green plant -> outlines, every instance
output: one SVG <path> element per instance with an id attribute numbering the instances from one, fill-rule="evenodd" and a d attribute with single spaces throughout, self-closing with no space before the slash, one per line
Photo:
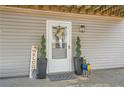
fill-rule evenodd
<path id="1" fill-rule="evenodd" d="M 41 40 L 41 44 L 40 53 L 41 59 L 45 59 L 46 57 L 46 40 L 44 35 L 42 35 Z"/>
<path id="2" fill-rule="evenodd" d="M 80 41 L 80 37 L 77 37 L 76 44 L 76 57 L 80 57 L 81 55 L 81 46 Z"/>

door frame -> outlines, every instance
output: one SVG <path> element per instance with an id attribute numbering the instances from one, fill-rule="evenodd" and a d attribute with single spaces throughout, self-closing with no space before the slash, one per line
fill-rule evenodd
<path id="1" fill-rule="evenodd" d="M 69 39 L 70 42 L 69 43 L 70 47 L 68 57 L 69 55 L 69 70 L 71 73 L 72 69 L 72 22 L 66 21 L 50 20 L 47 20 L 46 23 L 46 51 L 47 61 L 48 59 L 47 64 L 47 73 L 48 75 L 50 71 L 49 70 L 49 61 L 48 57 L 49 55 L 49 23 L 51 22 L 62 23 L 66 23 L 70 24 L 70 28 L 69 35 L 70 41 Z"/>

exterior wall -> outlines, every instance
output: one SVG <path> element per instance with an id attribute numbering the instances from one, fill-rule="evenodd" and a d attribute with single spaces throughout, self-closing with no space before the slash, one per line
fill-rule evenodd
<path id="1" fill-rule="evenodd" d="M 30 60 L 31 54 L 31 46 L 34 45 L 38 44 L 40 42 L 40 38 L 43 33 L 45 33 L 46 28 L 45 25 L 46 27 L 45 21 L 47 21 L 41 18 L 42 17 L 28 15 L 9 12 L 4 12 L 0 11 L 1 19 L 2 17 L 2 22 L 0 22 L 0 26 L 2 27 L 2 33 L 0 34 L 0 38 L 1 36 L 2 40 L 0 40 L 2 43 L 0 44 L 2 47 L 0 55 L 0 58 L 2 58 L 2 60 L 0 60 L 0 76 L 4 77 L 13 76 L 24 75 L 28 75 L 29 73 Z"/>
<path id="2" fill-rule="evenodd" d="M 82 56 L 86 56 L 88 62 L 92 64 L 92 68 L 95 69 L 115 68 L 120 67 L 124 67 L 124 21 L 122 18 L 110 17 L 105 17 L 89 15 L 81 15 L 71 14 L 67 13 L 67 14 L 62 13 L 46 12 L 37 10 L 23 9 L 0 7 L 0 77 L 17 76 L 23 75 L 27 75 L 29 74 L 30 54 L 31 50 L 31 46 L 39 44 L 40 40 L 40 36 L 43 34 L 46 34 L 46 20 L 50 20 L 71 21 L 72 23 L 72 48 L 73 46 L 72 54 L 74 57 L 74 51 L 75 47 L 74 46 L 76 38 L 78 35 L 81 39 L 82 49 Z M 86 27 L 86 31 L 85 33 L 79 32 L 79 28 L 80 24 L 84 24 Z"/>

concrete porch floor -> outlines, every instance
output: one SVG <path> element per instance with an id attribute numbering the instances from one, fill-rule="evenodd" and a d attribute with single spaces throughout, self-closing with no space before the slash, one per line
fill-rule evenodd
<path id="1" fill-rule="evenodd" d="M 70 80 L 56 81 L 51 81 L 48 79 L 36 80 L 32 80 L 27 77 L 14 78 L 6 79 L 0 79 L 0 87 L 124 87 L 124 69 L 111 69 L 109 70 L 98 70 L 92 71 L 92 75 L 90 76 L 89 80 L 83 80 L 82 76 L 78 76 L 78 78 Z"/>

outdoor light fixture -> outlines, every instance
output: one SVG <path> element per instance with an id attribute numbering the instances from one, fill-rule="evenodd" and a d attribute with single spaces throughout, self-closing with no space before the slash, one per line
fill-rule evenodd
<path id="1" fill-rule="evenodd" d="M 80 27 L 80 32 L 85 32 L 85 25 L 81 24 Z"/>

